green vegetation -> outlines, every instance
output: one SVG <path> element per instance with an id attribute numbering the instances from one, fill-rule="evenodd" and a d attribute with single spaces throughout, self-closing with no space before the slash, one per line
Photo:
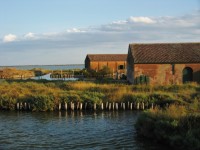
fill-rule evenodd
<path id="1" fill-rule="evenodd" d="M 22 79 L 29 78 L 34 76 L 34 72 L 33 71 L 25 70 L 18 70 L 15 68 L 3 68 L 5 69 L 1 69 L 0 72 L 0 79 Z"/>
<path id="2" fill-rule="evenodd" d="M 36 81 L 10 80 L 8 81 L 1 81 L 0 86 L 0 109 L 14 110 L 16 103 L 31 103 L 33 111 L 45 111 L 56 110 L 59 103 L 68 102 L 66 103 L 75 102 L 86 102 L 90 104 L 97 103 L 98 106 L 102 102 L 106 103 L 107 102 L 143 102 L 149 104 L 153 103 L 162 107 L 171 104 L 177 104 L 186 106 L 193 103 L 195 99 L 199 101 L 200 95 L 200 86 L 196 84 L 173 85 L 165 86 L 135 85 L 137 86 L 132 85 L 120 84 L 115 83 L 107 84 L 103 83 L 87 82 L 75 81 L 77 82 L 48 81 L 44 80 Z"/>
<path id="3" fill-rule="evenodd" d="M 77 74 L 80 74 L 84 76 L 86 78 L 91 78 L 102 79 L 109 78 L 113 78 L 111 69 L 109 67 L 105 66 L 103 68 L 97 71 L 92 69 L 86 70 L 88 69 L 83 69 L 79 71 L 79 73 L 77 71 Z"/>
<path id="4" fill-rule="evenodd" d="M 157 108 L 148 110 L 141 115 L 137 121 L 136 126 L 137 131 L 138 135 L 152 140 L 158 142 L 171 146 L 172 148 L 179 149 L 188 149 L 199 150 L 200 148 L 200 99 L 195 99 L 193 102 L 185 106 L 179 105 L 170 105 L 170 106 L 163 109 Z"/>
<path id="5" fill-rule="evenodd" d="M 149 88 L 149 86 L 144 87 L 136 86 L 134 88 L 135 91 L 145 91 L 151 95 L 151 100 L 158 104 L 156 108 L 147 110 L 140 115 L 137 121 L 136 126 L 137 131 L 138 135 L 143 137 L 148 138 L 153 141 L 165 144 L 170 146 L 175 149 L 187 149 L 200 150 L 200 127 L 199 129 L 200 123 L 200 85 L 189 83 L 191 84 L 176 85 L 160 86 L 156 86 Z M 165 105 L 166 103 L 171 105 Z"/>
<path id="6" fill-rule="evenodd" d="M 48 70 L 40 68 L 34 68 L 30 70 L 30 71 L 34 73 L 34 76 L 41 76 L 46 74 L 51 73 L 51 70 Z"/>

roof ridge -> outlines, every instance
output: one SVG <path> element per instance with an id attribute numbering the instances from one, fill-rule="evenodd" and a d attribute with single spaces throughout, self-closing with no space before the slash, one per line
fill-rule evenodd
<path id="1" fill-rule="evenodd" d="M 126 54 L 86 54 L 89 55 L 128 55 Z"/>
<path id="2" fill-rule="evenodd" d="M 146 42 L 148 43 L 144 43 L 140 42 L 142 43 L 131 43 L 128 45 L 153 45 L 166 44 L 200 44 L 200 42 L 160 42 L 150 43 Z"/>
<path id="3" fill-rule="evenodd" d="M 127 55 L 129 54 L 87 54 L 87 57 L 86 58 L 90 59 L 92 61 L 126 61 Z"/>

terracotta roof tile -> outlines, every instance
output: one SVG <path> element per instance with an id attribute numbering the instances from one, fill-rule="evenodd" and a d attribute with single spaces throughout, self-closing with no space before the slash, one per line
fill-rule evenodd
<path id="1" fill-rule="evenodd" d="M 126 61 L 127 57 L 127 54 L 88 54 L 86 58 L 88 57 L 90 61 Z"/>
<path id="2" fill-rule="evenodd" d="M 129 47 L 132 53 L 132 55 L 134 59 L 134 63 L 153 63 L 151 64 L 158 63 L 200 63 L 200 43 L 157 43 L 153 44 L 130 44 Z"/>

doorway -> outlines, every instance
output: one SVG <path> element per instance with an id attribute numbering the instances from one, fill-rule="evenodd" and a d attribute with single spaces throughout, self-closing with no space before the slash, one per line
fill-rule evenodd
<path id="1" fill-rule="evenodd" d="M 182 72 L 183 76 L 183 83 L 185 83 L 193 81 L 193 72 L 192 68 L 188 67 L 185 67 Z"/>

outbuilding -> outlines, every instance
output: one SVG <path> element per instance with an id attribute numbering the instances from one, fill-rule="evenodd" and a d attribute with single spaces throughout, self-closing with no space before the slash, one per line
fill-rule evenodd
<path id="1" fill-rule="evenodd" d="M 143 43 L 137 44 L 129 44 L 128 54 L 127 59 L 127 78 L 130 83 L 137 84 L 144 83 L 149 84 L 147 83 L 154 84 L 177 84 L 189 82 L 193 81 L 199 83 L 200 83 L 200 43 Z"/>
<path id="2" fill-rule="evenodd" d="M 114 76 L 121 76 L 122 74 L 126 74 L 126 66 L 127 54 L 88 54 L 85 59 L 85 68 L 89 70 L 91 69 L 97 71 L 98 71 L 104 67 L 105 66 L 107 66 L 112 72 Z"/>

